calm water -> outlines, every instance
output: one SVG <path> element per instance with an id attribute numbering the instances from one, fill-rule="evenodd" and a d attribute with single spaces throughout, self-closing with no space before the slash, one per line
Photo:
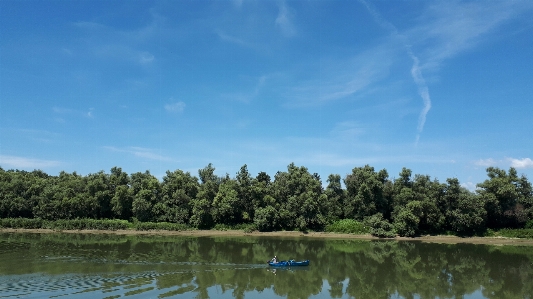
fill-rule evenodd
<path id="1" fill-rule="evenodd" d="M 427 244 L 416 242 L 337 240 L 300 238 L 133 236 L 70 234 L 5 234 L 0 234 L 0 298 L 266 298 L 499 298 L 533 298 L 533 247 L 472 245 L 465 244 L 455 245 Z M 308 267 L 273 270 L 264 263 L 275 254 L 282 259 L 293 258 L 297 260 L 310 259 L 312 264 Z"/>

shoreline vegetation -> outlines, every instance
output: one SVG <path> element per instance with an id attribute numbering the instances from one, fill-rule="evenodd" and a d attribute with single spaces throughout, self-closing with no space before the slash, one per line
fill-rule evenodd
<path id="1" fill-rule="evenodd" d="M 426 175 L 413 174 L 410 169 L 404 167 L 397 178 L 391 178 L 385 169 L 377 171 L 372 166 L 356 167 L 343 178 L 337 174 L 328 175 L 326 188 L 317 173 L 310 173 L 306 167 L 291 163 L 284 172 L 278 170 L 273 179 L 263 171 L 253 178 L 244 164 L 234 177 L 216 175 L 211 164 L 198 171 L 198 177 L 181 170 L 170 171 L 160 180 L 148 172 L 129 174 L 114 166 L 109 174 L 103 171 L 85 176 L 74 173 L 61 172 L 58 176 L 52 176 L 38 170 L 32 172 L 0 169 L 0 228 L 70 230 L 197 231 L 241 231 L 245 233 L 262 232 L 311 232 L 340 233 L 389 239 L 401 237 L 409 239 L 424 236 L 497 237 L 533 239 L 533 186 L 524 175 L 519 175 L 512 166 L 508 171 L 493 167 L 486 168 L 488 179 L 478 185 L 474 192 L 464 188 L 457 178 L 448 178 L 444 184 Z"/>
<path id="2" fill-rule="evenodd" d="M 499 231 L 489 231 L 483 236 L 466 236 L 431 234 L 406 237 L 406 236 L 379 237 L 371 234 L 369 228 L 356 221 L 341 220 L 327 227 L 325 231 L 301 231 L 297 230 L 263 231 L 258 231 L 251 225 L 238 225 L 234 226 L 218 225 L 210 229 L 199 229 L 182 224 L 168 223 L 141 222 L 137 221 L 131 222 L 124 220 L 99 220 L 91 219 L 51 220 L 16 218 L 1 218 L 0 223 L 0 233 L 39 233 L 43 234 L 54 233 L 65 233 L 96 234 L 166 236 L 217 237 L 237 237 L 244 236 L 267 237 L 275 237 L 344 239 L 408 241 L 417 241 L 434 243 L 455 244 L 461 243 L 495 245 L 524 245 L 533 246 L 533 229 L 503 229 Z"/>

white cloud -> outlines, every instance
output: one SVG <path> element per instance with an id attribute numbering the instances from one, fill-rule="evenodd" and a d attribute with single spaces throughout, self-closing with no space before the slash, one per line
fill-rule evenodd
<path id="1" fill-rule="evenodd" d="M 237 101 L 243 103 L 247 104 L 251 102 L 259 95 L 261 90 L 265 84 L 267 77 L 268 76 L 264 75 L 260 77 L 259 77 L 255 83 L 255 85 L 252 90 L 248 92 L 244 91 L 246 89 L 242 86 L 247 83 L 239 85 L 241 90 L 244 90 L 240 92 L 238 92 L 225 94 L 221 95 L 225 98 Z"/>
<path id="2" fill-rule="evenodd" d="M 131 147 L 129 151 L 127 151 L 135 156 L 152 160 L 165 161 L 171 161 L 172 159 L 153 152 L 153 151 L 154 150 L 145 148 L 137 147 Z"/>
<path id="3" fill-rule="evenodd" d="M 79 21 L 81 22 L 77 22 L 73 23 L 74 25 L 75 26 L 83 29 L 90 30 L 97 30 L 106 28 L 105 26 L 99 23 L 93 22 Z"/>
<path id="4" fill-rule="evenodd" d="M 518 168 L 533 168 L 533 160 L 529 158 L 517 159 L 512 158 L 508 158 L 508 160 L 511 164 L 511 167 Z"/>
<path id="5" fill-rule="evenodd" d="M 139 147 L 132 147 L 120 148 L 112 146 L 104 146 L 103 148 L 110 151 L 116 152 L 127 153 L 132 155 L 136 157 L 152 160 L 172 162 L 176 161 L 175 160 L 169 157 L 164 156 L 160 154 L 156 153 L 156 150 L 147 148 Z"/>
<path id="6" fill-rule="evenodd" d="M 350 58 L 335 60 L 337 61 L 317 61 L 317 65 L 311 67 L 310 72 L 317 72 L 321 74 L 317 79 L 302 82 L 298 85 L 291 88 L 288 92 L 287 96 L 290 100 L 287 106 L 292 107 L 318 106 L 362 92 L 371 85 L 385 78 L 389 75 L 389 69 L 398 54 L 397 47 L 390 44 L 386 44 L 358 54 Z"/>
<path id="7" fill-rule="evenodd" d="M 487 34 L 499 26 L 523 12 L 533 8 L 532 1 L 509 1 L 475 2 L 442 1 L 444 2 L 433 2 L 420 18 L 420 24 L 405 32 L 414 46 L 421 45 L 432 45 L 424 49 L 423 68 L 431 68 L 438 67 L 442 61 L 474 47 L 484 40 Z"/>
<path id="8" fill-rule="evenodd" d="M 141 52 L 139 55 L 139 62 L 142 64 L 146 64 L 151 63 L 154 59 L 154 55 L 148 52 Z"/>
<path id="9" fill-rule="evenodd" d="M 489 159 L 481 159 L 474 162 L 475 165 L 485 167 L 495 166 L 502 167 L 510 167 L 522 169 L 527 168 L 533 168 L 533 160 L 530 158 L 514 159 L 516 158 L 507 158 L 499 160 L 496 160 L 492 158 L 487 158 Z"/>
<path id="10" fill-rule="evenodd" d="M 461 187 L 465 188 L 472 192 L 476 190 L 477 188 L 476 184 L 472 182 L 467 182 L 465 183 L 461 183 Z"/>
<path id="11" fill-rule="evenodd" d="M 57 107 L 53 107 L 52 109 L 55 113 L 62 114 L 66 114 L 73 113 L 74 111 L 74 110 L 66 108 Z"/>
<path id="12" fill-rule="evenodd" d="M 489 158 L 487 159 L 480 159 L 474 162 L 475 165 L 485 167 L 496 166 L 499 162 L 493 159 L 494 158 Z"/>
<path id="13" fill-rule="evenodd" d="M 423 100 L 424 106 L 419 116 L 419 120 L 417 129 L 418 131 L 416 142 L 418 143 L 419 137 L 423 130 L 425 123 L 427 114 L 431 108 L 431 101 L 428 88 L 422 75 L 421 70 L 419 66 L 419 61 L 417 57 L 416 58 L 411 52 L 410 54 L 414 62 L 412 67 L 411 72 L 414 81 L 418 87 L 419 94 Z"/>
<path id="14" fill-rule="evenodd" d="M 433 2 L 429 6 L 418 19 L 420 23 L 413 27 L 402 32 L 398 31 L 394 25 L 383 18 L 374 6 L 364 0 L 360 0 L 379 26 L 390 31 L 392 36 L 403 43 L 414 63 L 411 70 L 412 76 L 418 88 L 418 92 L 424 102 L 424 106 L 419 116 L 416 141 L 417 144 L 424 127 L 427 114 L 431 108 L 429 89 L 422 76 L 422 70 L 436 70 L 443 61 L 474 47 L 487 38 L 488 34 L 499 26 L 523 12 L 533 8 L 531 1 L 471 2 L 461 2 L 455 1 Z M 418 55 L 414 55 L 415 48 Z"/>
<path id="15" fill-rule="evenodd" d="M 127 31 L 103 24 L 92 22 L 79 22 L 73 23 L 76 27 L 82 29 L 82 34 L 78 40 L 84 42 L 83 49 L 86 49 L 94 55 L 104 59 L 123 60 L 143 66 L 150 64 L 155 60 L 155 56 L 144 48 L 148 46 L 150 41 L 163 31 L 162 26 L 165 20 L 157 14 L 151 11 L 152 21 L 143 27 Z"/>
<path id="16" fill-rule="evenodd" d="M 24 157 L 5 155 L 0 155 L 0 166 L 5 168 L 6 165 L 8 168 L 19 169 L 39 169 L 49 167 L 55 167 L 61 164 L 59 161 L 37 159 Z"/>
<path id="17" fill-rule="evenodd" d="M 429 89 L 423 77 L 419 59 L 413 52 L 407 37 L 398 33 L 397 28 L 391 23 L 382 18 L 375 8 L 370 4 L 363 0 L 359 0 L 367 9 L 374 19 L 375 22 L 382 27 L 390 31 L 393 37 L 403 42 L 406 49 L 413 62 L 411 69 L 411 75 L 418 88 L 418 92 L 424 103 L 424 107 L 420 113 L 417 129 L 416 143 L 417 145 L 425 124 L 427 114 L 431 108 L 431 101 L 429 93 Z"/>
<path id="18" fill-rule="evenodd" d="M 243 0 L 234 0 L 232 1 L 234 5 L 236 8 L 240 8 L 242 6 L 243 2 Z"/>
<path id="19" fill-rule="evenodd" d="M 224 32 L 220 30 L 216 30 L 216 32 L 219 38 L 223 41 L 224 41 L 236 44 L 240 46 L 241 46 L 249 48 L 255 48 L 255 45 L 242 39 L 229 35 Z"/>
<path id="20" fill-rule="evenodd" d="M 166 104 L 164 107 L 166 111 L 170 112 L 179 113 L 183 112 L 186 106 L 186 105 L 184 102 L 180 101 L 175 103 L 170 104 Z"/>
<path id="21" fill-rule="evenodd" d="M 295 35 L 296 34 L 296 30 L 293 25 L 291 20 L 292 14 L 289 10 L 285 2 L 281 2 L 278 15 L 275 21 L 275 23 L 280 29 L 283 35 L 287 37 L 291 37 Z"/>
<path id="22" fill-rule="evenodd" d="M 87 112 L 82 111 L 68 108 L 57 107 L 53 107 L 52 109 L 56 114 L 63 115 L 78 117 L 90 118 L 94 118 L 94 113 L 95 109 L 93 108 L 89 108 Z M 54 119 L 59 122 L 64 123 L 65 121 L 66 120 L 60 117 L 58 117 Z"/>
<path id="23" fill-rule="evenodd" d="M 337 123 L 331 132 L 331 133 L 334 137 L 338 137 L 342 139 L 353 139 L 363 134 L 364 134 L 365 130 L 358 124 L 354 121 L 345 121 L 343 122 Z"/>

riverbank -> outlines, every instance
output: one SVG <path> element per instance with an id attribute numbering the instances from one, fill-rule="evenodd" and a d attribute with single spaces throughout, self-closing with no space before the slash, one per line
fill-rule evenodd
<path id="1" fill-rule="evenodd" d="M 516 245 L 533 246 L 533 239 L 526 239 L 499 237 L 467 237 L 445 236 L 423 236 L 410 238 L 406 237 L 399 237 L 388 239 L 382 239 L 366 234 L 361 235 L 336 233 L 318 232 L 281 231 L 273 232 L 245 232 L 241 230 L 191 230 L 177 231 L 155 230 L 144 231 L 132 230 L 67 230 L 35 229 L 0 228 L 0 233 L 63 233 L 104 234 L 127 235 L 157 235 L 180 236 L 246 236 L 269 237 L 292 237 L 315 238 L 342 239 L 379 240 L 413 241 L 448 244 L 458 244 L 462 243 L 475 244 L 500 245 Z"/>

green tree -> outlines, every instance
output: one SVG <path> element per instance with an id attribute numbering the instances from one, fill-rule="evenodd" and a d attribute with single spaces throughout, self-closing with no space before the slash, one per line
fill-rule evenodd
<path id="1" fill-rule="evenodd" d="M 431 178 L 427 175 L 415 175 L 415 179 L 411 181 L 411 170 L 404 168 L 400 173 L 400 177 L 394 181 L 392 189 L 392 211 L 391 218 L 397 233 L 402 236 L 413 236 L 420 233 L 437 233 L 443 230 L 446 219 L 442 207 L 445 185 L 441 184 L 436 180 L 431 181 Z"/>
<path id="2" fill-rule="evenodd" d="M 0 167 L 0 217 L 9 217 L 14 218 L 18 217 L 31 218 L 33 217 L 33 208 L 37 205 L 38 199 L 41 195 L 44 189 L 48 175 L 39 170 L 36 170 L 32 172 L 21 171 L 15 170 L 5 171 Z"/>
<path id="3" fill-rule="evenodd" d="M 58 177 L 49 178 L 46 185 L 33 210 L 35 217 L 51 220 L 83 218 L 92 217 L 97 214 L 99 207 L 97 202 L 94 202 L 94 198 L 88 196 L 86 192 L 86 185 L 87 180 L 83 177 L 74 172 L 72 174 L 61 171 Z"/>
<path id="4" fill-rule="evenodd" d="M 237 184 L 236 188 L 237 192 L 237 196 L 239 200 L 239 207 L 241 210 L 241 215 L 239 216 L 242 221 L 249 222 L 253 221 L 254 213 L 254 203 L 253 184 L 253 180 L 247 169 L 247 165 L 245 163 L 240 169 L 236 176 L 236 180 Z"/>
<path id="5" fill-rule="evenodd" d="M 264 198 L 265 205 L 257 208 L 255 212 L 254 223 L 258 230 L 263 231 L 270 231 L 275 230 L 281 228 L 279 208 L 279 204 L 271 195 L 266 195 Z"/>
<path id="6" fill-rule="evenodd" d="M 152 176 L 149 171 L 145 171 L 144 173 L 138 172 L 131 175 L 131 187 L 133 191 L 132 214 L 134 217 L 140 221 L 153 221 L 154 217 L 152 211 L 152 206 L 158 202 L 160 194 L 160 184 L 156 177 Z"/>
<path id="7" fill-rule="evenodd" d="M 446 219 L 444 213 L 440 208 L 443 196 L 444 196 L 445 185 L 440 183 L 435 179 L 432 181 L 429 175 L 415 175 L 415 179 L 412 187 L 415 194 L 415 200 L 420 201 L 421 206 L 421 210 L 418 216 L 420 220 L 419 225 L 419 230 L 426 233 L 437 233 L 441 231 L 445 223 Z"/>
<path id="8" fill-rule="evenodd" d="M 256 212 L 258 208 L 261 208 L 266 206 L 264 198 L 271 193 L 271 179 L 269 175 L 264 172 L 260 172 L 252 181 L 251 192 L 253 208 L 254 217 Z"/>
<path id="9" fill-rule="evenodd" d="M 210 228 L 214 224 L 211 212 L 213 201 L 218 192 L 219 186 L 222 180 L 221 178 L 214 174 L 215 169 L 210 162 L 206 167 L 198 171 L 201 183 L 196 198 L 191 200 L 192 212 L 190 220 L 190 225 L 197 228 Z"/>
<path id="10" fill-rule="evenodd" d="M 487 214 L 481 197 L 474 194 L 460 186 L 459 180 L 455 178 L 447 179 L 447 185 L 445 190 L 444 201 L 446 204 L 445 208 L 446 228 L 460 235 L 470 235 L 481 232 L 484 228 Z"/>
<path id="11" fill-rule="evenodd" d="M 279 216 L 283 228 L 290 229 L 299 229 L 301 230 L 322 228 L 326 223 L 326 203 L 327 197 L 323 192 L 320 177 L 316 174 L 311 175 L 305 167 L 298 167 L 291 163 L 288 167 L 288 172 L 278 172 L 275 177 L 272 188 L 273 192 L 273 197 L 280 203 Z"/>
<path id="12" fill-rule="evenodd" d="M 346 193 L 341 184 L 341 176 L 337 174 L 330 174 L 327 179 L 328 185 L 326 188 L 325 193 L 327 199 L 326 201 L 327 221 L 331 223 L 338 220 L 342 219 L 344 215 L 343 206 L 345 201 Z"/>
<path id="13" fill-rule="evenodd" d="M 90 218 L 99 219 L 108 218 L 112 218 L 111 201 L 114 195 L 114 191 L 110 184 L 110 176 L 106 174 L 102 171 L 94 174 L 89 174 L 86 178 L 86 188 L 87 200 L 92 204 L 90 205 L 95 205 L 93 210 L 95 214 L 91 215 L 86 215 Z"/>
<path id="14" fill-rule="evenodd" d="M 220 184 L 218 191 L 213 201 L 211 210 L 211 214 L 215 223 L 226 224 L 230 225 L 240 223 L 242 219 L 243 210 L 242 209 L 242 205 L 237 193 L 238 185 L 235 180 L 226 180 Z"/>
<path id="15" fill-rule="evenodd" d="M 400 208 L 395 212 L 394 221 L 393 225 L 396 232 L 401 236 L 413 237 L 419 233 L 419 228 L 418 228 L 420 221 L 420 215 L 422 210 L 422 206 L 420 201 L 411 201 L 404 207 Z"/>
<path id="16" fill-rule="evenodd" d="M 120 185 L 115 188 L 114 194 L 111 200 L 111 209 L 115 218 L 121 219 L 128 220 L 132 217 L 132 209 L 133 199 L 132 190 L 126 185 Z"/>
<path id="17" fill-rule="evenodd" d="M 384 169 L 378 172 L 375 172 L 373 167 L 366 165 L 363 167 L 357 167 L 353 169 L 351 174 L 347 175 L 344 181 L 345 183 L 347 192 L 345 204 L 345 217 L 359 220 L 377 213 L 386 213 L 388 208 L 388 203 L 383 194 L 383 190 L 384 184 L 387 180 L 388 176 L 387 171 Z"/>
<path id="18" fill-rule="evenodd" d="M 510 168 L 507 174 L 505 170 L 494 167 L 490 167 L 486 169 L 489 179 L 478 185 L 478 192 L 484 202 L 487 213 L 487 228 L 497 229 L 507 227 L 523 227 L 531 215 L 532 201 L 533 194 L 531 185 L 525 176 L 518 176 L 515 168 Z"/>
<path id="19" fill-rule="evenodd" d="M 167 171 L 162 183 L 162 197 L 160 201 L 154 205 L 153 211 L 156 219 L 160 221 L 186 224 L 189 223 L 191 212 L 191 208 L 190 201 L 197 197 L 199 186 L 198 179 L 194 177 L 188 172 L 184 172 L 180 170 L 177 170 L 173 172 Z"/>
<path id="20" fill-rule="evenodd" d="M 365 217 L 364 224 L 370 227 L 370 234 L 377 237 L 381 237 L 388 238 L 395 237 L 396 233 L 394 229 L 393 225 L 383 218 L 383 216 L 380 212 L 376 214 L 366 218 Z"/>
<path id="21" fill-rule="evenodd" d="M 112 167 L 109 179 L 109 183 L 111 191 L 113 196 L 110 202 L 111 211 L 114 218 L 129 220 L 132 216 L 133 190 L 130 186 L 130 178 L 128 174 L 118 167 Z"/>

